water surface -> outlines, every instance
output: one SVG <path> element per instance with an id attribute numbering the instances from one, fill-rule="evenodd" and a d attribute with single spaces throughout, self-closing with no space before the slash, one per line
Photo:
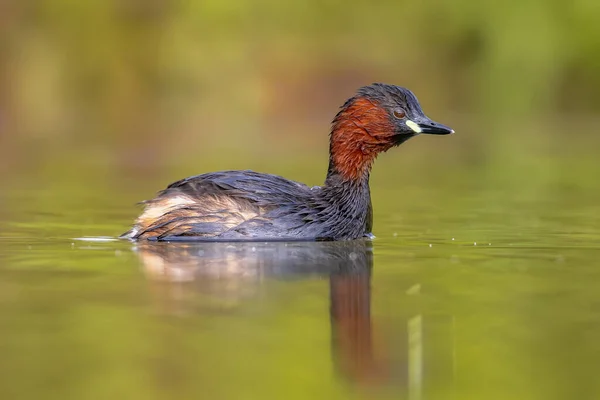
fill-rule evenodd
<path id="1" fill-rule="evenodd" d="M 444 399 L 448 398 L 593 399 L 600 396 L 597 372 L 600 367 L 600 301 L 598 296 L 600 240 L 598 165 L 590 141 L 574 146 L 547 145 L 545 136 L 491 153 L 472 143 L 469 152 L 459 149 L 468 144 L 458 134 L 453 145 L 427 140 L 385 155 L 375 166 L 372 182 L 376 239 L 337 243 L 136 244 L 109 240 L 126 230 L 137 211 L 133 203 L 149 196 L 170 181 L 198 172 L 222 169 L 220 162 L 190 161 L 175 168 L 138 169 L 110 162 L 94 162 L 68 152 L 68 165 L 49 168 L 42 165 L 4 173 L 0 217 L 0 398 L 97 399 L 115 397 L 133 399 L 205 398 L 210 399 L 350 399 Z M 319 184 L 323 154 L 317 150 L 313 156 L 290 154 L 287 160 L 244 159 L 245 166 Z"/>

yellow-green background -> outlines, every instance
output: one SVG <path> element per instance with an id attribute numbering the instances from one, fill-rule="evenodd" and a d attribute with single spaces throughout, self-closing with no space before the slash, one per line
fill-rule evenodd
<path id="1" fill-rule="evenodd" d="M 0 398 L 141 398 L 275 399 L 286 398 L 408 398 L 406 346 L 407 320 L 421 314 L 425 325 L 425 398 L 598 399 L 600 317 L 597 300 L 600 229 L 600 162 L 600 6 L 597 1 L 388 1 L 370 2 L 90 0 L 16 1 L 0 1 Z M 81 242 L 80 237 L 116 236 L 126 230 L 138 211 L 134 204 L 179 178 L 213 170 L 250 168 L 320 185 L 326 170 L 329 123 L 339 107 L 359 86 L 377 81 L 402 85 L 414 90 L 428 116 L 455 129 L 455 136 L 417 138 L 379 158 L 371 179 L 375 221 L 369 305 L 376 364 L 387 371 L 368 384 L 339 367 L 332 337 L 330 273 L 319 270 L 288 275 L 265 273 L 231 262 L 216 276 L 202 274 L 191 283 L 158 282 L 127 242 Z M 405 293 L 413 287 L 421 287 L 420 298 Z M 321 254 L 318 245 L 308 253 Z"/>

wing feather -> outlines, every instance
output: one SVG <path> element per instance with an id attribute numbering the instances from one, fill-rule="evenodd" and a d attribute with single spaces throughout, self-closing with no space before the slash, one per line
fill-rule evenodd
<path id="1" fill-rule="evenodd" d="M 258 173 L 251 171 L 223 171 L 194 176 L 172 183 L 153 199 L 144 202 L 145 209 L 136 222 L 133 228 L 122 236 L 130 239 L 147 238 L 162 238 L 167 236 L 234 237 L 252 236 L 253 232 L 277 229 L 265 215 L 272 210 L 279 209 L 279 214 L 303 208 L 296 206 L 301 202 L 306 202 L 310 197 L 310 187 L 275 175 Z"/>

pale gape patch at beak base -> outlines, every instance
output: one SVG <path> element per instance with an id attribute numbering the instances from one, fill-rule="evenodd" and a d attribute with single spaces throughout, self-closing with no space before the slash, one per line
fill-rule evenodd
<path id="1" fill-rule="evenodd" d="M 422 131 L 418 124 L 411 120 L 407 120 L 406 123 L 406 125 L 410 128 L 416 133 L 421 133 Z"/>

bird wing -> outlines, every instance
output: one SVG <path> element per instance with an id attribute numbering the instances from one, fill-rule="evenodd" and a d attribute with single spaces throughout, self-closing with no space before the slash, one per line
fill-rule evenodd
<path id="1" fill-rule="evenodd" d="M 277 207 L 283 210 L 292 209 L 310 196 L 310 188 L 303 184 L 275 175 L 258 173 L 251 171 L 223 171 L 194 176 L 173 183 L 151 200 L 143 202 L 145 208 L 133 228 L 122 236 L 126 238 L 157 238 L 189 236 L 212 238 L 221 236 L 244 237 L 258 231 L 264 232 L 273 229 L 273 221 L 264 215 Z"/>

